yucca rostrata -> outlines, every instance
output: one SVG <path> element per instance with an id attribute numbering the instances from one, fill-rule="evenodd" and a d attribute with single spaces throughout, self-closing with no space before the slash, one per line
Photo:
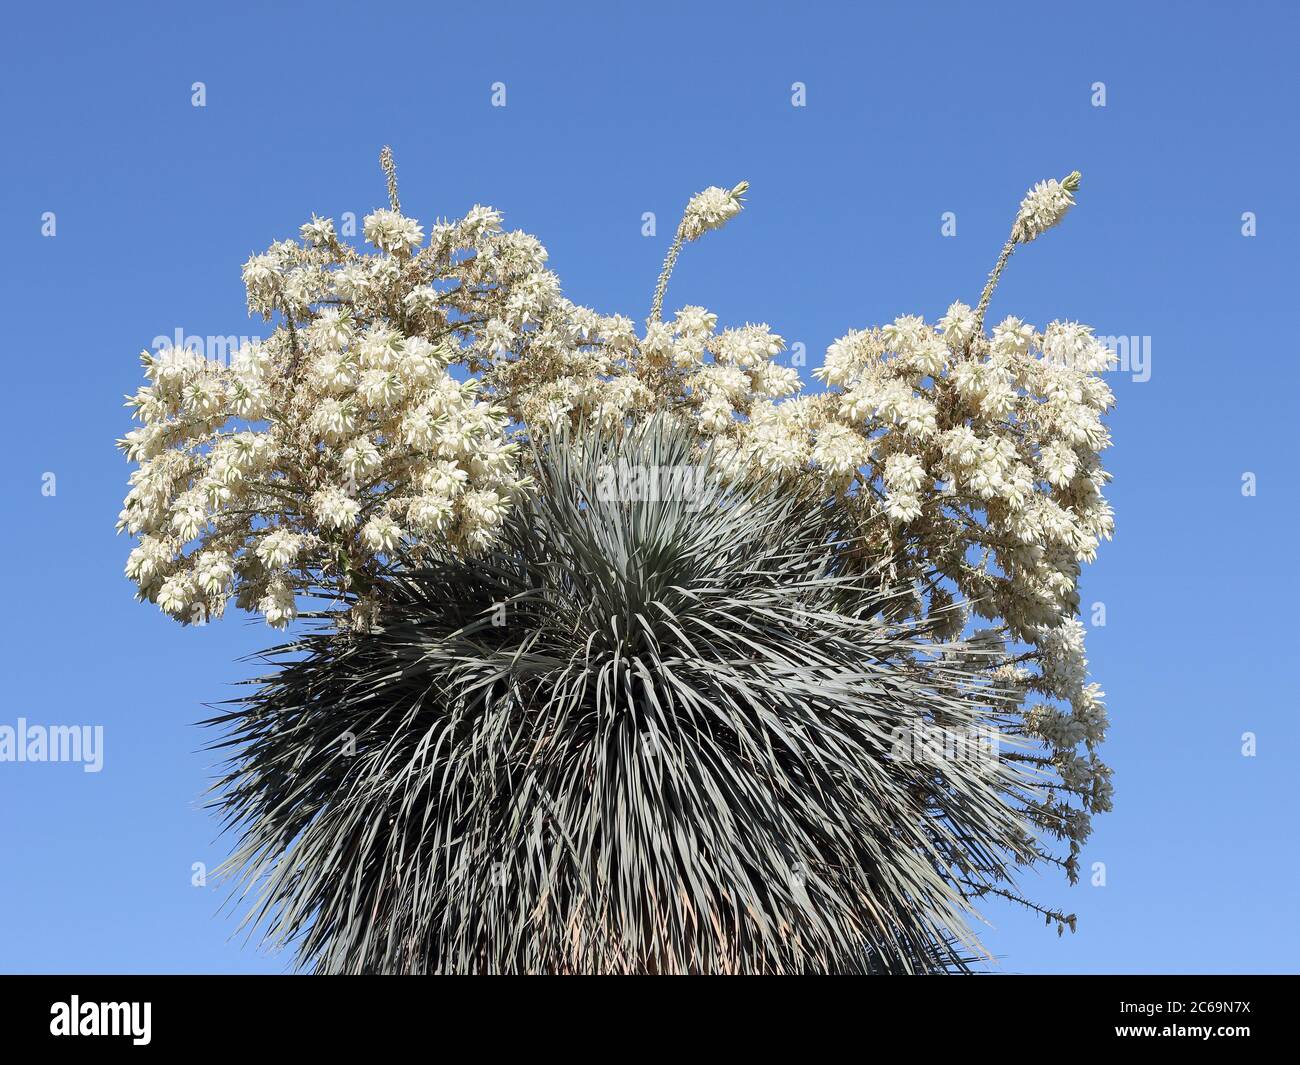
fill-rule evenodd
<path id="1" fill-rule="evenodd" d="M 501 543 L 484 556 L 424 563 L 390 578 L 371 631 L 342 633 L 327 624 L 270 654 L 275 668 L 252 695 L 215 719 L 231 757 L 216 803 L 241 837 L 230 864 L 253 903 L 248 919 L 318 972 L 782 973 L 947 971 L 967 967 L 979 948 L 965 927 L 973 897 L 1011 889 L 1011 870 L 1037 857 L 1021 810 L 1036 788 L 1013 755 L 1014 716 L 988 678 L 989 655 L 977 642 L 939 642 L 926 626 L 899 620 L 886 559 L 865 560 L 840 507 L 815 505 L 763 482 L 731 483 L 717 477 L 695 431 L 661 417 L 626 432 L 566 431 L 533 439 L 535 487 L 510 514 Z"/>

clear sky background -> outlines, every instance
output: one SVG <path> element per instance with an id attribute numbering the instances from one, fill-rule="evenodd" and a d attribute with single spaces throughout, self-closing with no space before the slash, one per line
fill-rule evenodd
<path id="1" fill-rule="evenodd" d="M 916 312 L 934 320 L 954 298 L 974 303 L 1027 186 L 1081 169 L 1080 203 L 1060 228 L 1013 256 L 989 318 L 1082 319 L 1103 335 L 1148 337 L 1149 380 L 1115 372 L 1111 497 L 1119 531 L 1084 575 L 1083 604 L 1105 603 L 1106 623 L 1088 636 L 1093 672 L 1109 695 L 1116 810 L 1097 820 L 1078 887 L 1034 875 L 1028 893 L 1079 914 L 1079 933 L 1062 937 L 1016 907 L 992 906 L 985 940 L 1003 972 L 1271 972 L 1300 970 L 1296 775 L 1300 764 L 1295 637 L 1297 502 L 1297 17 L 1292 3 L 736 4 L 26 4 L 6 12 L 0 67 L 4 152 L 0 172 L 8 444 L 1 468 L 4 504 L 1 722 L 103 725 L 105 768 L 93 775 L 74 765 L 0 764 L 0 971 L 278 972 L 288 964 L 234 938 L 220 888 L 191 886 L 193 862 L 215 867 L 228 847 L 202 803 L 213 765 L 196 722 L 250 670 L 236 659 L 275 641 L 277 634 L 234 613 L 209 628 L 183 629 L 134 599 L 121 570 L 130 544 L 112 531 L 129 468 L 111 445 L 130 425 L 120 400 L 139 385 L 138 353 L 161 335 L 265 335 L 265 323 L 246 318 L 239 264 L 310 217 L 386 206 L 378 147 L 394 146 L 404 209 L 427 223 L 486 202 L 541 239 L 573 300 L 644 320 L 661 260 L 686 198 L 709 184 L 753 183 L 744 215 L 683 253 L 666 305 L 706 304 L 725 325 L 761 320 L 808 351 L 809 371 L 842 333 Z M 492 83 L 506 84 L 507 107 L 489 106 Z M 1257 756 L 1242 757 L 1242 733 L 1257 735 Z M 206 107 L 191 106 L 193 82 L 206 83 Z M 656 212 L 658 236 L 641 235 L 645 211 Z M 791 106 L 792 83 L 806 84 L 806 107 Z M 942 213 L 956 213 L 956 236 L 941 236 Z M 1106 886 L 1090 885 L 1092 863 L 1105 862 Z M 41 236 L 43 213 L 56 213 L 56 237 Z M 1255 213 L 1257 236 L 1242 236 L 1243 212 Z M 56 474 L 57 495 L 42 495 L 43 474 Z M 1242 496 L 1245 472 L 1257 476 L 1257 495 Z"/>

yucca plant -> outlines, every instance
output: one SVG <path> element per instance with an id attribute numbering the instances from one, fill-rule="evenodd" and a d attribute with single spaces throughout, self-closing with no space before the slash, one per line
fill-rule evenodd
<path id="1" fill-rule="evenodd" d="M 240 839 L 228 866 L 253 904 L 246 919 L 316 972 L 657 973 L 935 972 L 967 969 L 978 949 L 967 928 L 971 897 L 1008 883 L 1009 869 L 1035 857 L 1021 811 L 1034 787 L 1000 747 L 1009 711 L 987 679 L 988 657 L 977 643 L 938 642 L 926 626 L 900 621 L 885 561 L 862 565 L 855 532 L 834 505 L 812 506 L 770 483 L 725 484 L 693 433 L 659 417 L 633 431 L 567 433 L 533 442 L 535 488 L 510 515 L 502 544 L 478 558 L 428 558 L 388 578 L 375 624 L 366 632 L 341 632 L 329 621 L 268 655 L 275 671 L 216 719 L 231 757 L 216 802 Z M 937 752 L 934 736 L 983 737 L 971 750 Z"/>

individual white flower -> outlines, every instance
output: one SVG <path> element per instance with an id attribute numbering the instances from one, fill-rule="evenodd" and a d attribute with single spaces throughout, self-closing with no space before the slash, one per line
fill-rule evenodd
<path id="1" fill-rule="evenodd" d="M 279 528 L 268 533 L 258 543 L 254 552 L 266 567 L 276 569 L 281 569 L 295 562 L 301 554 L 306 544 L 306 537 L 285 528 Z"/>
<path id="2" fill-rule="evenodd" d="M 422 492 L 428 495 L 439 496 L 452 500 L 461 492 L 469 477 L 468 472 L 454 461 L 438 460 L 429 465 L 419 477 L 417 482 Z"/>
<path id="3" fill-rule="evenodd" d="M 201 378 L 190 381 L 183 390 L 183 406 L 187 412 L 204 417 L 210 417 L 220 412 L 225 399 L 223 390 L 217 380 L 210 378 Z"/>
<path id="4" fill-rule="evenodd" d="M 755 395 L 767 398 L 777 398 L 793 395 L 803 387 L 797 367 L 784 366 L 773 363 L 768 363 L 751 373 L 752 388 Z"/>
<path id="5" fill-rule="evenodd" d="M 335 441 L 346 437 L 354 431 L 354 418 L 351 404 L 331 397 L 322 399 L 309 420 L 310 425 L 325 441 Z"/>
<path id="6" fill-rule="evenodd" d="M 404 295 L 403 304 L 409 314 L 416 318 L 428 317 L 436 313 L 439 303 L 439 297 L 436 291 L 429 287 L 422 287 L 413 290 Z"/>
<path id="7" fill-rule="evenodd" d="M 230 369 L 237 375 L 246 380 L 262 380 L 273 371 L 274 358 L 266 345 L 258 341 L 252 341 L 240 346 L 231 358 Z"/>
<path id="8" fill-rule="evenodd" d="M 193 580 L 188 574 L 175 574 L 164 581 L 158 593 L 157 604 L 163 611 L 176 618 L 188 620 L 196 598 L 196 591 Z"/>
<path id="9" fill-rule="evenodd" d="M 925 479 L 924 467 L 917 456 L 901 452 L 895 452 L 886 459 L 884 467 L 885 482 L 892 487 L 916 489 L 920 488 Z"/>
<path id="10" fill-rule="evenodd" d="M 894 406 L 893 418 L 907 436 L 919 439 L 927 439 L 935 434 L 937 426 L 937 410 L 931 402 L 920 396 L 908 396 Z"/>
<path id="11" fill-rule="evenodd" d="M 704 339 L 713 333 L 717 325 L 717 316 L 703 307 L 688 306 L 682 308 L 677 312 L 673 324 L 674 332 L 680 337 L 693 337 Z"/>
<path id="12" fill-rule="evenodd" d="M 764 322 L 726 330 L 709 339 L 708 347 L 715 355 L 718 362 L 745 369 L 749 369 L 763 364 L 780 353 L 784 346 L 783 338 L 773 333 Z"/>
<path id="13" fill-rule="evenodd" d="M 303 240 L 315 246 L 322 247 L 333 244 L 337 241 L 333 220 L 328 218 L 320 218 L 313 214 L 310 222 L 303 224 L 300 228 L 300 235 Z"/>
<path id="14" fill-rule="evenodd" d="M 949 491 L 955 491 L 959 484 L 964 484 L 970 471 L 979 463 L 982 450 L 979 438 L 968 426 L 962 425 L 946 431 L 941 436 L 939 441 L 943 456 L 943 465 L 950 477 Z"/>
<path id="15" fill-rule="evenodd" d="M 335 529 L 350 527 L 355 523 L 360 510 L 360 503 L 338 487 L 330 486 L 318 490 L 311 498 L 312 511 L 324 527 Z"/>
<path id="16" fill-rule="evenodd" d="M 228 400 L 231 412 L 237 417 L 249 420 L 257 420 L 263 418 L 267 412 L 270 394 L 259 378 L 243 375 L 233 377 L 230 383 Z"/>
<path id="17" fill-rule="evenodd" d="M 674 338 L 672 329 L 668 324 L 656 321 L 647 322 L 646 334 L 640 345 L 640 355 L 648 360 L 662 359 L 672 355 L 674 350 Z"/>
<path id="18" fill-rule="evenodd" d="M 812 453 L 812 460 L 832 478 L 842 478 L 852 476 L 866 461 L 869 454 L 869 444 L 858 434 L 844 426 L 828 424 L 818 432 L 816 444 Z"/>
<path id="19" fill-rule="evenodd" d="M 881 329 L 881 335 L 887 349 L 904 356 L 912 354 L 933 338 L 933 333 L 921 317 L 913 315 L 899 317 Z"/>
<path id="20" fill-rule="evenodd" d="M 915 492 L 902 487 L 888 490 L 886 503 L 888 515 L 897 522 L 904 522 L 912 520 L 920 516 L 922 509 L 920 496 Z"/>
<path id="21" fill-rule="evenodd" d="M 244 264 L 241 275 L 246 288 L 248 305 L 251 311 L 268 311 L 280 281 L 278 262 L 272 254 L 254 255 Z"/>
<path id="22" fill-rule="evenodd" d="M 966 348 L 975 332 L 976 321 L 973 309 L 961 301 L 954 301 L 939 322 L 945 345 L 953 352 L 961 351 Z"/>
<path id="23" fill-rule="evenodd" d="M 440 354 L 433 344 L 422 338 L 410 338 L 404 342 L 402 353 L 399 360 L 399 369 L 404 381 L 417 388 L 429 385 L 441 373 L 443 360 Z"/>
<path id="24" fill-rule="evenodd" d="M 196 488 L 188 491 L 177 497 L 172 506 L 170 520 L 171 527 L 180 541 L 187 542 L 196 538 L 202 530 L 206 528 L 209 521 L 204 493 Z"/>
<path id="25" fill-rule="evenodd" d="M 462 513 L 472 525 L 480 528 L 497 526 L 504 520 L 508 507 L 508 501 L 501 493 L 491 490 L 471 490 L 462 496 L 460 502 Z"/>
<path id="26" fill-rule="evenodd" d="M 356 380 L 355 366 L 352 359 L 340 352 L 330 351 L 313 361 L 309 369 L 309 381 L 322 394 L 342 395 L 355 388 Z"/>
<path id="27" fill-rule="evenodd" d="M 380 553 L 389 553 L 402 542 L 403 533 L 399 526 L 390 518 L 381 515 L 370 519 L 361 529 L 362 542 L 371 550 Z"/>
<path id="28" fill-rule="evenodd" d="M 333 272 L 331 279 L 335 292 L 340 299 L 362 302 L 370 295 L 372 288 L 372 281 L 366 266 L 361 263 L 348 263 Z"/>
<path id="29" fill-rule="evenodd" d="M 404 341 L 399 333 L 385 326 L 373 327 L 362 335 L 357 345 L 357 358 L 359 366 L 364 370 L 390 370 L 396 366 L 403 353 Z"/>
<path id="30" fill-rule="evenodd" d="M 368 214 L 363 221 L 363 230 L 366 240 L 387 252 L 405 252 L 412 246 L 422 244 L 424 237 L 423 228 L 414 220 L 403 216 L 398 212 L 387 209 L 381 209 Z"/>
<path id="31" fill-rule="evenodd" d="M 1082 688 L 1074 702 L 1074 715 L 1083 727 L 1083 739 L 1090 744 L 1096 744 L 1104 741 L 1109 723 L 1107 717 L 1105 705 L 1105 694 L 1097 683 L 1089 683 Z"/>
<path id="32" fill-rule="evenodd" d="M 457 225 L 458 238 L 472 244 L 484 236 L 499 231 L 502 217 L 500 213 L 493 208 L 476 204 Z"/>
<path id="33" fill-rule="evenodd" d="M 258 604 L 258 609 L 265 617 L 269 625 L 278 628 L 285 628 L 297 615 L 294 591 L 286 579 L 277 578 L 272 580 L 268 586 L 266 594 Z"/>
<path id="34" fill-rule="evenodd" d="M 852 330 L 829 346 L 822 366 L 814 370 L 814 376 L 832 387 L 845 387 L 853 384 L 872 355 L 869 336 L 862 331 Z"/>
<path id="35" fill-rule="evenodd" d="M 201 354 L 185 347 L 166 346 L 155 355 L 142 354 L 142 359 L 147 359 L 146 367 L 148 376 L 153 383 L 157 394 L 161 398 L 180 397 L 186 382 L 204 369 L 204 360 Z"/>
<path id="36" fill-rule="evenodd" d="M 1010 316 L 994 328 L 991 348 L 995 354 L 1005 356 L 1023 355 L 1028 352 L 1034 337 L 1034 328 L 1014 316 Z"/>
<path id="37" fill-rule="evenodd" d="M 733 410 L 723 394 L 716 393 L 708 393 L 702 401 L 699 412 L 699 424 L 701 429 L 707 432 L 719 432 L 733 423 Z"/>
<path id="38" fill-rule="evenodd" d="M 359 437 L 350 443 L 343 451 L 340 458 L 345 470 L 353 483 L 362 483 L 381 465 L 382 461 L 379 449 L 373 441 L 366 437 Z"/>
<path id="39" fill-rule="evenodd" d="M 126 397 L 126 406 L 133 409 L 133 415 L 146 425 L 163 421 L 171 411 L 172 405 L 154 390 L 153 386 L 142 386 L 134 395 Z"/>
<path id="40" fill-rule="evenodd" d="M 327 307 L 320 311 L 305 331 L 313 346 L 323 352 L 338 352 L 350 343 L 353 337 L 352 323 L 347 315 L 339 308 Z"/>
<path id="41" fill-rule="evenodd" d="M 213 551 L 205 551 L 198 556 L 194 575 L 202 591 L 209 596 L 220 595 L 227 591 L 234 574 L 233 564 L 229 556 Z"/>
<path id="42" fill-rule="evenodd" d="M 1086 736 L 1086 729 L 1083 722 L 1063 712 L 1060 708 L 1044 704 L 1036 704 L 1026 714 L 1026 728 L 1032 734 L 1040 737 L 1059 749 L 1068 750 L 1077 746 Z"/>
<path id="43" fill-rule="evenodd" d="M 1076 617 L 1069 617 L 1056 625 L 1043 627 L 1037 634 L 1040 657 L 1044 675 L 1055 687 L 1067 697 L 1076 697 L 1083 688 L 1086 675 L 1086 659 L 1084 655 L 1084 630 L 1081 622 Z"/>
<path id="44" fill-rule="evenodd" d="M 914 347 L 905 360 L 906 369 L 920 377 L 938 377 L 947 366 L 949 357 L 949 350 L 944 341 L 931 333 Z"/>
<path id="45" fill-rule="evenodd" d="M 1039 453 L 1038 464 L 1044 478 L 1052 485 L 1062 488 L 1067 487 L 1073 480 L 1078 468 L 1078 458 L 1074 449 L 1056 441 L 1043 445 Z"/>
<path id="46" fill-rule="evenodd" d="M 438 445 L 440 418 L 431 411 L 428 402 L 404 415 L 400 424 L 400 438 L 405 446 L 420 451 L 431 451 Z"/>
<path id="47" fill-rule="evenodd" d="M 407 519 L 411 528 L 419 534 L 428 537 L 435 537 L 444 532 L 449 524 L 451 513 L 451 502 L 446 497 L 426 494 L 412 499 L 407 507 Z"/>
<path id="48" fill-rule="evenodd" d="M 733 401 L 738 400 L 749 393 L 751 386 L 751 380 L 745 372 L 736 366 L 722 365 L 715 363 L 701 368 L 692 378 L 692 386 L 706 392 L 717 394 Z"/>
<path id="49" fill-rule="evenodd" d="M 1041 346 L 1044 362 L 1052 366 L 1069 368 L 1085 374 L 1100 372 L 1111 368 L 1116 360 L 1116 354 L 1094 338 L 1092 328 L 1077 323 L 1054 321 L 1045 328 Z"/>
<path id="50" fill-rule="evenodd" d="M 376 369 L 365 371 L 362 375 L 358 387 L 358 393 L 370 408 L 382 410 L 393 406 L 401 397 L 403 390 L 402 380 L 396 372 L 389 370 Z"/>
<path id="51" fill-rule="evenodd" d="M 172 553 L 165 542 L 151 537 L 146 536 L 129 554 L 126 566 L 126 576 L 143 588 L 152 585 L 157 577 L 163 574 L 172 557 Z"/>
<path id="52" fill-rule="evenodd" d="M 1030 498 L 1034 490 L 1034 478 L 1031 468 L 1021 462 L 1015 462 L 1003 473 L 998 490 L 999 495 L 1013 511 L 1022 508 Z"/>

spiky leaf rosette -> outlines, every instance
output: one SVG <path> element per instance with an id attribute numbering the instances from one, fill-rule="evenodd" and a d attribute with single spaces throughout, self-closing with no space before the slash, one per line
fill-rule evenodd
<path id="1" fill-rule="evenodd" d="M 690 436 L 661 419 L 619 438 L 584 434 L 537 448 L 537 490 L 511 515 L 502 545 L 484 558 L 436 560 L 391 581 L 377 624 L 367 633 L 313 632 L 272 654 L 278 671 L 218 722 L 233 753 L 218 803 L 242 837 L 229 863 L 255 901 L 248 919 L 319 972 L 801 973 L 925 972 L 966 968 L 976 945 L 966 929 L 970 894 L 1007 880 L 1009 866 L 1034 857 L 1020 812 L 1031 785 L 995 747 L 1002 716 L 978 647 L 930 640 L 925 629 L 888 620 L 894 591 L 876 569 L 843 565 L 848 543 L 831 510 L 811 507 L 768 485 L 722 486 Z M 968 750 L 937 750 L 934 736 L 983 737 Z"/>

